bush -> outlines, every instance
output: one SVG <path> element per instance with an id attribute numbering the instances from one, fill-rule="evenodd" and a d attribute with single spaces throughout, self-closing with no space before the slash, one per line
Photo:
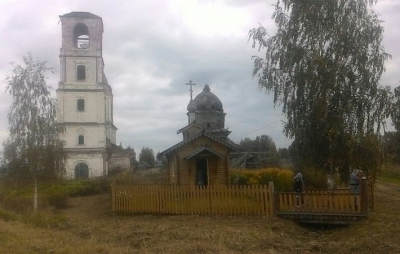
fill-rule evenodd
<path id="1" fill-rule="evenodd" d="M 13 221 L 17 219 L 17 216 L 14 214 L 8 211 L 1 209 L 0 210 L 0 219 L 4 220 L 5 221 Z"/>
<path id="2" fill-rule="evenodd" d="M 304 167 L 301 171 L 302 175 L 303 173 L 303 178 L 304 184 L 306 188 L 327 188 L 327 174 L 322 170 L 312 167 Z"/>
<path id="3" fill-rule="evenodd" d="M 19 213 L 31 211 L 33 207 L 33 195 L 32 190 L 30 190 L 26 188 L 21 187 L 17 188 L 16 186 L 6 186 L 4 184 L 0 190 L 0 207 L 7 210 Z"/>
<path id="4" fill-rule="evenodd" d="M 66 181 L 60 186 L 67 195 L 72 197 L 79 196 L 86 196 L 98 194 L 108 192 L 110 191 L 110 181 L 109 181 L 105 178 L 96 178 L 94 179 L 82 180 L 76 179 L 72 180 L 68 180 Z"/>
<path id="5" fill-rule="evenodd" d="M 382 173 L 381 171 L 381 176 L 383 176 L 389 178 L 400 180 L 400 165 L 391 163 L 386 163 L 383 168 Z"/>
<path id="6" fill-rule="evenodd" d="M 274 183 L 275 190 L 280 191 L 288 191 L 292 190 L 293 174 L 292 170 L 273 168 L 266 168 L 268 169 L 252 170 L 232 170 L 230 176 L 230 182 L 233 184 L 245 185 L 250 184 L 260 184 L 267 185 L 271 181 L 275 182 Z"/>
<path id="7" fill-rule="evenodd" d="M 55 208 L 56 209 L 63 209 L 67 208 L 68 200 L 68 194 L 64 192 L 60 191 L 56 191 L 58 192 L 55 192 L 47 194 L 47 198 L 49 205 Z"/>
<path id="8" fill-rule="evenodd" d="M 65 228 L 67 224 L 66 218 L 63 216 L 59 214 L 52 214 L 44 212 L 36 212 L 32 213 L 24 214 L 21 218 L 22 222 L 32 225 L 36 227 L 47 228 Z"/>

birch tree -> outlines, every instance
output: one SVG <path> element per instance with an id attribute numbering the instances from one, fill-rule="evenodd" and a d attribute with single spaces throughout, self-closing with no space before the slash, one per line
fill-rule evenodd
<path id="1" fill-rule="evenodd" d="M 285 135 L 293 140 L 292 148 L 296 153 L 300 163 L 305 166 L 315 166 L 326 170 L 338 168 L 344 177 L 348 174 L 349 167 L 356 166 L 358 160 L 354 160 L 355 151 L 360 150 L 366 144 L 376 145 L 371 152 L 379 162 L 381 148 L 379 142 L 379 136 L 386 119 L 389 115 L 391 93 L 389 87 L 383 87 L 379 85 L 380 78 L 385 69 L 384 63 L 391 56 L 385 52 L 382 45 L 383 31 L 382 22 L 372 8 L 377 0 L 277 0 L 273 17 L 278 31 L 271 37 L 263 26 L 250 30 L 249 36 L 252 46 L 265 53 L 263 57 L 255 56 L 253 76 L 257 78 L 259 87 L 274 95 L 274 105 L 282 105 L 283 113 L 287 119 L 284 128 Z"/>
<path id="2" fill-rule="evenodd" d="M 27 180 L 33 183 L 34 189 L 34 210 L 37 210 L 37 187 L 39 181 L 49 181 L 57 179 L 63 175 L 65 156 L 63 152 L 63 145 L 59 135 L 63 132 L 63 128 L 56 123 L 56 100 L 52 98 L 50 93 L 51 87 L 46 83 L 48 73 L 52 73 L 53 69 L 46 66 L 46 62 L 33 59 L 32 55 L 29 54 L 23 58 L 23 65 L 17 65 L 13 64 L 12 76 L 7 78 L 8 84 L 5 91 L 10 94 L 13 100 L 8 113 L 9 131 L 9 137 L 4 144 L 4 157 L 9 169 L 8 174 L 18 182 L 24 182 Z"/>

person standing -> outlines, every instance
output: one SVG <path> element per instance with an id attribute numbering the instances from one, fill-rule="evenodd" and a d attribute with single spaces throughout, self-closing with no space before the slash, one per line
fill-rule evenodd
<path id="1" fill-rule="evenodd" d="M 359 181 L 359 172 L 362 171 L 358 169 L 355 169 L 351 172 L 350 177 L 350 190 L 353 194 L 354 193 L 360 192 Z"/>
<path id="2" fill-rule="evenodd" d="M 303 189 L 303 185 L 304 185 L 302 173 L 298 172 L 294 178 L 293 182 L 294 186 L 294 191 L 297 193 L 301 193 Z"/>
<path id="3" fill-rule="evenodd" d="M 301 208 L 300 207 L 300 204 L 303 204 L 303 201 L 301 193 L 302 193 L 304 184 L 303 179 L 302 173 L 298 172 L 294 178 L 293 183 L 294 190 L 296 193 L 296 199 L 297 209 Z"/>

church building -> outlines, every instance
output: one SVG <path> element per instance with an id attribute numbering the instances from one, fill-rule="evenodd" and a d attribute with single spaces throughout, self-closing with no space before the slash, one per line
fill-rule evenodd
<path id="1" fill-rule="evenodd" d="M 162 152 L 161 155 L 165 155 L 168 161 L 167 170 L 167 180 L 169 184 L 186 185 L 199 185 L 201 186 L 223 184 L 229 184 L 229 156 L 232 151 L 238 151 L 237 145 L 227 137 L 231 132 L 225 128 L 225 115 L 222 103 L 216 95 L 211 92 L 210 87 L 206 84 L 202 92 L 193 99 L 191 94 L 191 99 L 187 107 L 188 125 L 177 131 L 183 135 L 184 140 Z M 191 81 L 187 84 L 192 87 L 193 83 Z M 191 93 L 193 88 L 190 88 Z"/>
<path id="2" fill-rule="evenodd" d="M 102 18 L 89 12 L 73 12 L 60 16 L 62 31 L 62 46 L 60 50 L 60 80 L 57 91 L 58 109 L 58 121 L 66 128 L 63 137 L 65 150 L 67 154 L 66 173 L 68 178 L 87 178 L 107 175 L 109 171 L 116 167 L 125 168 L 130 168 L 130 158 L 134 156 L 134 152 L 126 150 L 116 145 L 116 133 L 117 129 L 113 122 L 113 94 L 104 72 L 104 62 L 102 56 L 102 47 L 103 25 Z"/>

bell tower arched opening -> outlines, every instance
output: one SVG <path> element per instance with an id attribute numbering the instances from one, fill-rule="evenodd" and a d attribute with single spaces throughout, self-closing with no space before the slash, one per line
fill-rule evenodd
<path id="1" fill-rule="evenodd" d="M 89 31 L 87 26 L 84 24 L 80 23 L 76 25 L 74 29 L 74 45 L 75 47 L 84 49 L 89 47 L 90 43 Z"/>

